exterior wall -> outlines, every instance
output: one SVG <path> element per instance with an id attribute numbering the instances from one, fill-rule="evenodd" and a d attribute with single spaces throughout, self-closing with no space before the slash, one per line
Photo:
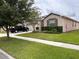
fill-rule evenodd
<path id="1" fill-rule="evenodd" d="M 49 16 L 45 19 L 44 19 L 43 23 L 45 24 L 42 25 L 47 26 L 47 21 L 50 19 L 56 18 L 57 20 L 57 24 L 58 22 L 57 26 L 62 26 L 63 22 L 62 22 L 61 18 L 55 15 L 51 15 Z"/>
<path id="2" fill-rule="evenodd" d="M 74 29 L 73 25 L 74 27 L 73 23 L 74 22 L 66 19 L 64 19 L 63 22 L 63 32 L 65 32 L 73 30 Z"/>
<path id="3" fill-rule="evenodd" d="M 76 29 L 79 29 L 79 23 L 76 23 Z"/>
<path id="4" fill-rule="evenodd" d="M 37 31 L 41 32 L 41 28 L 42 26 L 41 21 L 38 21 L 38 22 L 35 26 L 35 31 Z M 38 27 L 40 29 L 36 29 Z"/>
<path id="5" fill-rule="evenodd" d="M 63 28 L 63 32 L 66 32 L 79 29 L 79 23 L 78 22 L 66 19 L 63 19 L 63 26 L 62 24 Z"/>
<path id="6" fill-rule="evenodd" d="M 79 29 L 79 22 L 68 19 L 64 18 L 61 16 L 53 15 L 53 14 L 47 17 L 47 18 L 43 20 L 43 25 L 46 26 L 47 26 L 47 21 L 50 19 L 56 18 L 58 23 L 57 26 L 62 26 L 63 28 L 63 32 L 66 32 Z"/>

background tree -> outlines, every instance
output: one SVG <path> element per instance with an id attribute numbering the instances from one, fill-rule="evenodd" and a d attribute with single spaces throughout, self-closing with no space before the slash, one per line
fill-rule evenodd
<path id="1" fill-rule="evenodd" d="M 34 0 L 29 0 L 26 5 L 26 3 L 27 0 L 24 0 L 24 1 L 19 1 L 19 12 L 21 14 L 22 18 L 21 18 L 22 20 L 26 20 L 26 22 L 30 22 L 32 25 L 33 26 L 33 31 L 35 31 L 35 26 L 37 24 L 37 22 L 40 17 L 39 17 L 41 13 L 40 12 L 39 9 L 36 7 L 31 6 L 34 4 Z M 27 5 L 27 6 L 26 6 Z"/>
<path id="2" fill-rule="evenodd" d="M 9 38 L 9 30 L 10 26 L 14 26 L 18 23 L 23 21 L 24 20 L 32 21 L 32 18 L 37 16 L 32 15 L 34 14 L 34 10 L 32 6 L 34 3 L 34 1 L 32 0 L 1 0 L 0 3 L 0 25 L 7 33 L 7 37 Z M 4 29 L 4 28 L 5 28 L 6 29 Z"/>
<path id="3" fill-rule="evenodd" d="M 35 31 L 35 25 L 39 23 L 38 22 L 40 18 L 41 13 L 40 12 L 38 8 L 34 7 L 35 8 L 31 8 L 33 9 L 31 10 L 29 15 L 30 17 L 28 21 L 30 22 L 33 27 L 33 31 Z"/>

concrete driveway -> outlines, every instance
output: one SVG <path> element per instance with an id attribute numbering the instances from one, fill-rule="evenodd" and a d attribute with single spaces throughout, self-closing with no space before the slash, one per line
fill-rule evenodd
<path id="1" fill-rule="evenodd" d="M 22 32 L 14 33 L 10 33 L 10 36 L 14 36 L 19 34 L 30 33 L 33 31 L 29 31 L 27 32 Z M 2 33 L 1 32 L 0 37 L 4 37 L 8 35 L 6 33 Z"/>
<path id="2" fill-rule="evenodd" d="M 2 37 L 6 36 L 6 33 L 2 34 L 0 34 L 0 37 Z"/>

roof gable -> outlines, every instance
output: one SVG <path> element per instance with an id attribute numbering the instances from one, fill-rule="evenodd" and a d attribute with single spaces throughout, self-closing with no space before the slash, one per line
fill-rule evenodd
<path id="1" fill-rule="evenodd" d="M 79 24 L 79 21 L 78 21 L 66 16 L 62 16 L 58 14 L 52 13 L 50 13 L 50 14 L 46 16 L 43 20 L 44 20 L 51 15 L 59 16 L 66 19 L 76 22 L 78 22 Z"/>

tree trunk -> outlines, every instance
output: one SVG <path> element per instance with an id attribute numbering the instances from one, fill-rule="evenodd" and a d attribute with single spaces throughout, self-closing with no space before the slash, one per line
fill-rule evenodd
<path id="1" fill-rule="evenodd" d="M 6 28 L 7 37 L 10 38 L 9 33 L 9 29 L 7 25 Z"/>

